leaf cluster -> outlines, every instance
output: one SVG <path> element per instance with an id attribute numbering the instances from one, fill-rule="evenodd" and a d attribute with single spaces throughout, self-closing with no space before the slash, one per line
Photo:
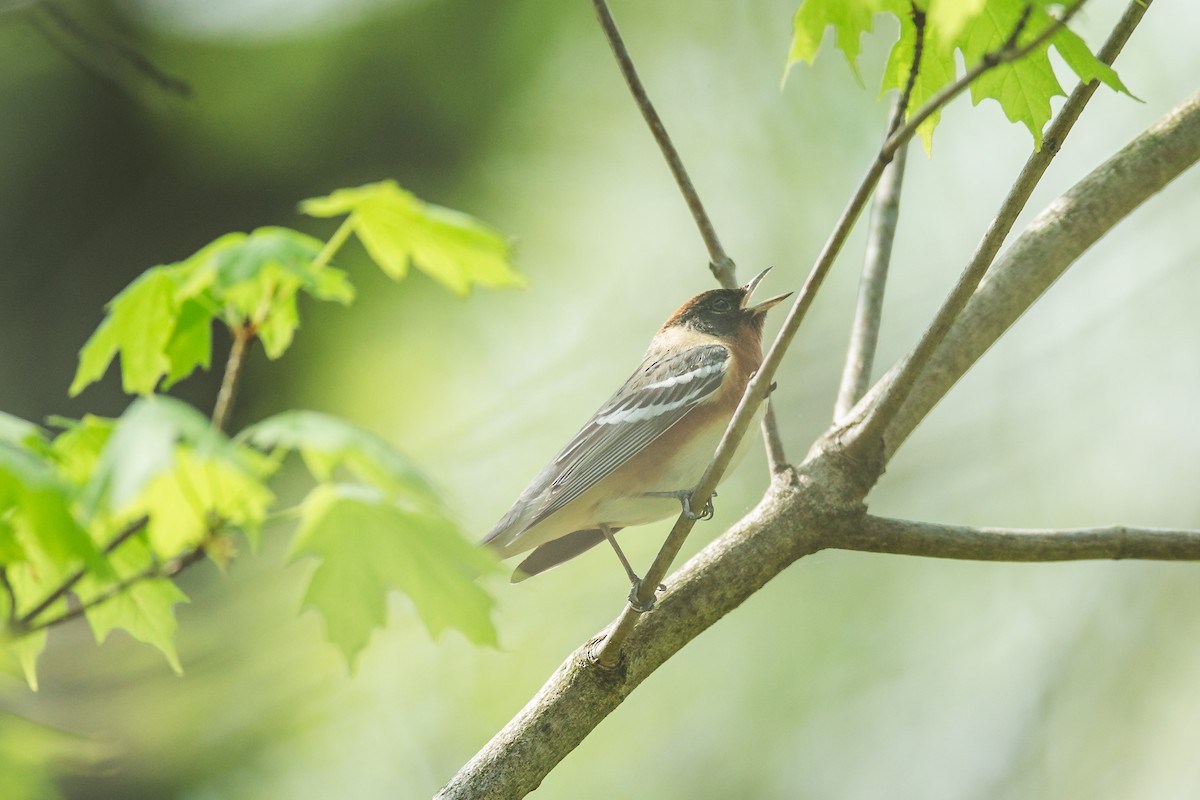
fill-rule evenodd
<path id="1" fill-rule="evenodd" d="M 271 360 L 285 355 L 300 325 L 300 298 L 349 305 L 356 293 L 347 273 L 329 262 L 352 232 L 388 275 L 401 281 L 414 265 L 460 296 L 476 286 L 520 286 L 523 279 L 510 268 L 510 245 L 504 237 L 467 215 L 424 203 L 389 180 L 305 201 L 300 208 L 313 216 L 346 216 L 328 243 L 287 227 L 266 227 L 222 236 L 181 261 L 148 268 L 108 303 L 104 319 L 82 348 L 70 394 L 79 394 L 118 361 L 123 389 L 136 397 L 119 418 L 50 419 L 45 427 L 0 413 L 0 660 L 36 686 L 35 665 L 51 627 L 82 614 L 100 643 L 117 627 L 160 650 L 175 671 L 183 669 L 174 645 L 176 605 L 189 600 L 172 579 L 181 570 L 205 557 L 224 568 L 243 544 L 255 549 L 268 521 L 295 519 L 289 559 L 316 558 L 304 600 L 326 619 L 330 640 L 352 661 L 386 620 L 386 598 L 393 589 L 407 594 L 432 635 L 453 627 L 477 643 L 495 643 L 490 597 L 475 580 L 495 567 L 489 557 L 467 542 L 422 470 L 387 441 L 342 419 L 312 411 L 283 411 L 229 437 L 200 410 L 162 393 L 199 369 L 211 369 L 214 330 L 261 345 Z M 298 454 L 314 482 L 305 500 L 284 510 L 269 485 L 291 453 Z"/>

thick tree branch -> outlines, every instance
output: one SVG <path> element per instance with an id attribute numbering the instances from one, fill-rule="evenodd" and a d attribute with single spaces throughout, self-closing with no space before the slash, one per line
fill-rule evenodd
<path id="1" fill-rule="evenodd" d="M 883 471 L 884 461 L 846 457 L 833 430 L 798 471 L 779 474 L 758 507 L 677 571 L 654 612 L 637 618 L 612 668 L 598 665 L 596 647 L 612 636 L 620 620 L 573 654 L 528 705 L 470 761 L 438 795 L 444 798 L 521 797 L 538 786 L 545 775 L 659 665 L 800 557 L 827 547 L 842 547 L 862 536 L 866 523 L 861 500 Z M 1110 228 L 1119 213 L 1129 213 L 1145 197 L 1161 188 L 1200 156 L 1200 94 L 1187 101 L 1056 203 L 1021 236 L 966 308 L 893 425 L 914 425 L 1004 328 L 1045 288 L 1025 287 L 1025 281 L 1049 284 L 1066 265 Z M 1019 560 L 1011 542 L 1038 542 L 1015 537 L 1006 543 L 1007 560 Z M 942 552 L 951 557 L 952 536 Z M 973 558 L 986 558 L 983 548 Z"/>
<path id="2" fill-rule="evenodd" d="M 1012 562 L 1046 562 L 1075 560 L 1130 559 L 1184 561 L 1200 560 L 1200 530 L 1137 528 L 1123 526 L 1075 529 L 1025 529 L 979 528 L 894 519 L 866 515 L 855 530 L 829 546 L 839 549 L 966 560 Z"/>
<path id="3" fill-rule="evenodd" d="M 710 499 L 763 400 L 767 398 L 775 374 L 820 286 L 830 270 L 884 170 L 898 149 L 914 136 L 920 122 L 937 110 L 933 103 L 946 104 L 970 83 L 968 79 L 956 91 L 941 91 L 887 139 L 832 231 L 757 372 L 750 381 L 704 474 L 693 489 L 691 503 L 696 508 L 703 507 Z M 634 606 L 646 608 L 652 604 L 656 588 L 663 580 L 696 521 L 681 513 L 635 594 L 637 603 L 628 603 L 598 653 L 599 662 L 608 667 L 615 663 L 621 646 L 640 614 Z M 1029 53 L 1060 28 L 1081 4 L 1081 0 L 1032 42 L 1018 49 L 1010 49 L 1024 24 L 1024 16 L 1002 51 L 985 54 L 980 64 L 968 71 L 972 80 L 990 69 Z"/>
<path id="4" fill-rule="evenodd" d="M 1172 111 L 1048 207 L 1032 223 L 988 273 L 914 383 L 904 403 L 883 431 L 884 458 L 889 458 L 923 418 L 977 359 L 1092 245 L 1105 233 L 1200 159 L 1200 91 Z M 895 369 L 880 381 L 884 388 L 897 378 Z M 877 390 L 872 390 L 863 404 L 872 402 Z"/>
<path id="5" fill-rule="evenodd" d="M 934 352 L 982 280 L 1015 222 L 1061 145 L 1099 85 L 1099 80 L 1077 86 L 1049 127 L 1044 138 L 1045 146 L 1030 156 L 996 216 L 990 224 L 966 268 L 918 343 L 893 374 L 867 412 L 867 420 L 852 435 L 865 446 L 874 446 L 876 438 L 897 412 Z M 1133 0 L 1098 54 L 1099 61 L 1111 65 L 1143 16 L 1151 0 Z M 1064 19 L 1078 9 L 1079 3 L 1064 13 Z"/>

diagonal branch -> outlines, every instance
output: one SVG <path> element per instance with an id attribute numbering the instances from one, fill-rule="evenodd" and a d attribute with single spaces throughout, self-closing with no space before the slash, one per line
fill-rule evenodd
<path id="1" fill-rule="evenodd" d="M 720 285 L 731 290 L 738 286 L 735 264 L 722 247 L 714 227 L 686 171 L 681 158 L 642 83 L 605 0 L 592 0 L 600 23 L 632 95 L 660 149 L 692 214 L 710 257 L 710 269 Z M 770 473 L 775 474 L 785 469 L 788 464 L 772 403 L 768 400 L 762 424 L 763 437 Z"/>
<path id="2" fill-rule="evenodd" d="M 737 288 L 735 264 L 724 250 L 710 219 L 690 179 L 679 155 L 661 119 L 653 105 L 640 79 L 605 0 L 593 0 L 593 5 L 600 23 L 630 91 L 661 151 L 692 214 L 710 256 L 710 268 L 720 285 L 727 289 Z"/>
<path id="3" fill-rule="evenodd" d="M 852 435 L 856 441 L 871 446 L 896 414 L 937 348 L 979 285 L 1027 201 L 1098 86 L 1098 79 L 1077 86 L 1047 130 L 1044 147 L 1030 156 L 956 284 L 916 346 L 893 374 L 867 413 L 867 418 Z M 1152 0 L 1133 0 L 1096 57 L 1107 65 L 1111 65 L 1141 19 Z M 1076 3 L 1063 16 L 1064 20 L 1078 9 L 1082 3 Z"/>
<path id="4" fill-rule="evenodd" d="M 707 546 L 672 576 L 672 582 L 654 613 L 643 615 L 630 631 L 613 668 L 599 668 L 596 649 L 614 634 L 619 620 L 573 653 L 522 711 L 469 761 L 437 796 L 445 800 L 484 797 L 521 797 L 534 790 L 551 770 L 659 666 L 799 558 L 822 549 L 853 542 L 865 517 L 860 503 L 864 490 L 878 480 L 884 463 L 852 459 L 832 448 L 817 448 L 797 470 L 777 475 L 758 507 Z M 1151 193 L 1147 184 L 1160 188 L 1200 156 L 1200 97 L 1199 93 L 1164 118 L 1102 168 L 1103 182 L 1092 176 L 1080 184 L 1118 198 Z M 1114 221 L 1106 210 L 1088 203 L 1059 201 L 1020 238 L 995 271 L 1019 276 L 1000 285 L 992 302 L 995 313 L 1004 316 L 1011 310 L 1000 296 L 1004 291 L 1021 295 L 1012 305 L 1028 306 L 1022 282 L 1032 270 L 1040 282 L 1042 261 L 1064 262 L 1047 270 L 1055 275 L 1107 231 Z M 959 321 L 939 352 L 940 368 L 953 371 L 960 356 L 969 362 L 977 357 L 977 343 Z M 909 401 L 922 403 L 910 418 L 907 406 L 897 422 L 921 418 L 946 389 L 929 377 L 930 389 L 920 386 Z M 997 333 L 997 326 L 968 307 L 964 318 L 983 328 L 981 336 L 989 345 Z M 1055 229 L 1069 229 L 1068 244 L 1056 237 Z M 1090 217 L 1100 211 L 1103 219 L 1094 225 Z M 1126 215 L 1138 202 L 1123 205 Z M 1090 194 L 1074 190 L 1067 196 Z"/>
<path id="5" fill-rule="evenodd" d="M 868 389 L 879 335 L 887 276 L 897 224 L 907 147 L 901 147 L 881 176 L 875 193 L 862 274 L 843 373 L 835 405 L 834 421 L 843 418 Z M 895 101 L 888 127 L 889 137 L 899 128 L 909 105 L 918 74 L 924 48 L 925 14 L 913 2 L 912 13 L 915 35 L 913 54 L 905 87 Z"/>
<path id="6" fill-rule="evenodd" d="M 985 54 L 980 63 L 952 86 L 939 92 L 895 132 L 889 136 L 837 222 L 788 313 L 760 368 L 749 383 L 704 474 L 692 492 L 691 505 L 698 508 L 706 505 L 729 465 L 760 404 L 767 396 L 775 374 L 803 319 L 885 169 L 897 150 L 912 138 L 921 122 L 964 90 L 970 82 L 988 70 L 1029 53 L 1059 29 L 1084 0 L 1079 1 L 1029 44 L 1017 49 Z M 681 513 L 643 580 L 632 603 L 627 604 L 597 655 L 602 667 L 616 664 L 619 649 L 639 616 L 634 606 L 645 608 L 651 605 L 656 587 L 662 582 L 696 522 Z"/>
<path id="7" fill-rule="evenodd" d="M 19 630 L 20 635 L 36 632 L 67 622 L 81 616 L 91 609 L 108 602 L 136 585 L 152 579 L 170 579 L 192 565 L 203 559 L 206 553 L 205 544 L 200 544 L 163 564 L 154 564 L 112 585 L 86 601 L 55 616 L 27 625 Z"/>
<path id="8" fill-rule="evenodd" d="M 1141 528 L 1123 526 L 1071 529 L 1035 529 L 979 528 L 895 519 L 865 515 L 858 526 L 829 547 L 847 550 L 981 561 L 1019 562 L 1042 562 L 1111 559 L 1190 561 L 1200 560 L 1200 530 Z"/>
<path id="9" fill-rule="evenodd" d="M 13 621 L 14 625 L 17 629 L 30 629 L 43 626 L 34 624 L 34 620 L 74 588 L 87 573 L 88 569 L 84 568 L 76 571 L 69 576 L 52 592 L 32 609 Z M 127 526 L 104 548 L 103 553 L 107 555 L 112 553 L 133 536 L 144 530 L 149 521 L 149 516 L 142 516 Z M 11 609 L 15 614 L 15 600 Z"/>
<path id="10" fill-rule="evenodd" d="M 889 458 L 930 410 L 978 358 L 1099 238 L 1189 167 L 1200 161 L 1200 92 L 1196 93 L 1044 210 L 992 268 L 913 385 L 905 402 L 883 430 L 884 458 Z M 882 380 L 885 384 L 897 378 L 892 372 Z"/>

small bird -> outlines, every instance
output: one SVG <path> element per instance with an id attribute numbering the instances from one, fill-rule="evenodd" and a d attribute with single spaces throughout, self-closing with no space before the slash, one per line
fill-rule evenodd
<path id="1" fill-rule="evenodd" d="M 562 563 L 607 539 L 611 543 L 633 586 L 632 598 L 641 582 L 615 540 L 614 533 L 626 527 L 649 523 L 674 515 L 681 504 L 685 514 L 694 519 L 712 516 L 711 503 L 698 515 L 690 507 L 691 492 L 705 470 L 750 378 L 762 362 L 761 336 L 766 312 L 791 294 L 780 295 L 750 307 L 750 295 L 769 271 L 769 267 L 740 288 L 707 290 L 684 303 L 655 334 L 642 361 L 631 376 L 530 483 L 509 510 L 481 542 L 504 558 L 532 550 L 511 578 L 515 583 Z"/>

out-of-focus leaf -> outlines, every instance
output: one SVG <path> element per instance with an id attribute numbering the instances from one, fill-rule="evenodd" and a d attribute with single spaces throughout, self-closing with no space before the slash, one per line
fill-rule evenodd
<path id="1" fill-rule="evenodd" d="M 6 577 L 18 600 L 16 611 L 18 615 L 28 612 L 52 591 L 58 579 L 58 575 L 51 575 L 29 563 L 20 563 L 6 567 Z M 13 639 L 6 639 L 0 628 L 0 659 L 8 661 L 19 670 L 32 690 L 37 691 L 38 687 L 36 664 L 45 647 L 47 636 L 46 630 L 35 631 Z M 66 598 L 59 598 L 46 609 L 45 613 L 53 616 L 66 610 Z M 6 619 L 10 613 L 8 594 L 0 591 L 0 609 Z"/>
<path id="2" fill-rule="evenodd" d="M 170 579 L 156 578 L 139 580 L 111 598 L 87 610 L 86 615 L 98 643 L 103 643 L 113 628 L 122 628 L 135 638 L 159 649 L 177 674 L 183 674 L 174 641 L 177 625 L 173 609 L 174 604 L 188 602 L 188 598 Z M 150 549 L 138 539 L 129 539 L 111 555 L 110 560 L 120 581 L 133 578 L 154 564 Z M 113 582 L 100 581 L 89 576 L 80 581 L 78 588 L 79 597 L 85 604 L 109 588 Z"/>
<path id="3" fill-rule="evenodd" d="M 115 420 L 90 415 L 86 415 L 79 421 L 53 417 L 49 423 L 65 429 L 53 441 L 51 448 L 61 472 L 67 480 L 77 485 L 84 485 L 94 472 L 100 456 L 116 424 Z"/>
<path id="4" fill-rule="evenodd" d="M 34 454 L 0 441 L 0 517 L 5 517 L 5 526 L 12 532 L 14 541 L 26 557 L 36 560 L 42 573 L 62 572 L 79 560 L 104 575 L 108 568 L 91 538 L 72 514 L 72 487 L 60 478 L 51 464 Z M 14 553 L 16 548 L 5 548 Z"/>
<path id="5" fill-rule="evenodd" d="M 257 546 L 259 530 L 275 497 L 259 478 L 226 459 L 179 446 L 175 451 L 171 467 L 147 483 L 140 496 L 125 509 L 125 513 L 135 517 L 146 513 L 150 518 L 147 530 L 152 549 L 160 558 L 170 558 L 201 543 L 214 520 L 218 519 L 243 530 L 253 546 Z"/>
<path id="6" fill-rule="evenodd" d="M 171 397 L 157 395 L 135 400 L 116 422 L 92 474 L 86 495 L 90 515 L 102 502 L 114 510 L 122 508 L 141 492 L 146 483 L 172 466 L 176 442 L 185 442 L 197 448 L 208 450 L 220 450 L 231 446 L 220 433 L 212 429 L 209 419 L 190 405 Z"/>
<path id="7" fill-rule="evenodd" d="M 172 368 L 165 350 L 173 332 L 177 306 L 175 299 L 175 282 L 164 267 L 156 267 L 145 271 L 107 305 L 108 315 L 80 352 L 80 363 L 69 393 L 73 396 L 103 375 L 115 355 L 120 352 L 123 389 L 128 393 L 146 394 L 152 392 L 161 377 Z"/>
<path id="8" fill-rule="evenodd" d="M 298 410 L 277 414 L 245 429 L 238 438 L 265 450 L 282 449 L 299 452 L 317 481 L 328 481 L 338 466 L 345 466 L 359 478 L 390 495 L 404 497 L 423 506 L 438 506 L 437 493 L 415 465 L 405 455 L 379 436 L 341 419 L 314 411 Z"/>
<path id="9" fill-rule="evenodd" d="M 188 376 L 198 367 L 206 371 L 211 367 L 213 315 L 202 304 L 194 300 L 184 300 L 179 307 L 179 311 L 172 334 L 166 345 L 165 351 L 170 367 L 163 383 L 163 390 L 167 389 Z"/>
<path id="10" fill-rule="evenodd" d="M 24 444 L 31 438 L 40 438 L 40 429 L 33 423 L 7 413 L 0 411 L 0 441 L 18 445 Z"/>
<path id="11" fill-rule="evenodd" d="M 485 552 L 466 541 L 446 517 L 402 508 L 376 492 L 365 487 L 322 485 L 316 487 L 304 503 L 303 516 L 291 548 L 291 559 L 312 554 L 320 559 L 304 597 L 304 603 L 317 609 L 325 619 L 327 635 L 353 665 L 374 631 L 386 623 L 386 595 L 394 588 L 409 596 L 432 637 L 449 627 L 459 630 L 471 641 L 482 644 L 496 644 L 496 633 L 489 616 L 493 601 L 474 579 L 496 566 Z"/>
<path id="12" fill-rule="evenodd" d="M 358 187 L 337 190 L 328 196 L 306 200 L 300 206 L 302 212 L 317 217 L 350 215 L 349 223 L 375 262 L 393 279 L 403 279 L 412 263 L 454 293 L 465 295 L 475 285 L 498 288 L 523 286 L 526 281 L 510 267 L 510 245 L 504 236 L 472 217 L 449 209 L 425 203 L 390 180 Z"/>

